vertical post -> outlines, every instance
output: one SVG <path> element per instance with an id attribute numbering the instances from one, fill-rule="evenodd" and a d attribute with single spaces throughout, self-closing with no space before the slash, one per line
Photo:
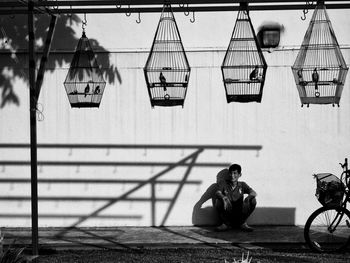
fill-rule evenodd
<path id="1" fill-rule="evenodd" d="M 156 202 L 155 191 L 156 181 L 154 180 L 152 180 L 151 187 L 151 222 L 152 226 L 156 226 Z"/>
<path id="2" fill-rule="evenodd" d="M 30 95 L 30 134 L 31 156 L 31 206 L 32 228 L 32 251 L 33 255 L 38 255 L 38 204 L 37 181 L 37 134 L 36 117 L 37 99 L 37 95 L 35 81 L 36 74 L 35 51 L 34 20 L 34 4 L 32 0 L 28 0 L 28 33 L 29 39 L 28 43 L 29 63 L 29 81 L 30 89 L 29 87 Z"/>

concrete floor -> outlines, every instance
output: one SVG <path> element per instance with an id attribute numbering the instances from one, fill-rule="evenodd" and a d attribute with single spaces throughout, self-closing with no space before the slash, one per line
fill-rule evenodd
<path id="1" fill-rule="evenodd" d="M 183 247 L 201 247 L 206 246 L 213 247 L 219 247 L 226 246 L 253 249 L 274 248 L 283 246 L 288 247 L 302 247 L 307 249 L 304 243 L 303 231 L 303 227 L 295 226 L 256 226 L 254 232 L 247 233 L 236 229 L 223 232 L 216 232 L 213 227 L 173 226 L 169 227 L 119 227 L 97 228 L 75 228 L 71 229 L 61 228 L 39 228 L 39 248 L 54 249 L 72 249 L 77 248 L 81 249 L 110 248 L 116 249 L 135 248 L 142 248 Z M 15 244 L 30 247 L 31 245 L 31 228 L 2 228 L 2 232 L 5 238 L 5 245 L 15 242 Z"/>

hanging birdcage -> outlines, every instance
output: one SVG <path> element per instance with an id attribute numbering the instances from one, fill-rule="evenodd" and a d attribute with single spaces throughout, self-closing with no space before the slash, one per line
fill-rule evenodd
<path id="1" fill-rule="evenodd" d="M 298 54 L 292 69 L 302 105 L 317 104 L 336 104 L 339 106 L 341 96 L 348 69 L 340 49 L 330 21 L 323 1 L 318 1 Z"/>
<path id="2" fill-rule="evenodd" d="M 258 42 L 254 29 L 249 16 L 248 7 L 247 3 L 241 3 L 240 8 L 229 45 L 227 50 L 221 67 L 226 94 L 227 103 L 234 102 L 261 102 L 266 73 L 267 69 L 267 65 Z"/>
<path id="3" fill-rule="evenodd" d="M 82 36 L 79 40 L 78 44 L 71 63 L 69 71 L 64 82 L 65 87 L 71 107 L 76 107 L 80 108 L 85 107 L 99 107 L 105 87 L 106 83 L 103 78 L 103 76 L 94 53 L 87 38 L 84 29 Z"/>
<path id="4" fill-rule="evenodd" d="M 183 106 L 186 95 L 190 74 L 190 68 L 184 49 L 176 22 L 170 5 L 165 4 L 158 24 L 151 50 L 144 68 L 144 73 L 150 98 L 151 106 Z"/>

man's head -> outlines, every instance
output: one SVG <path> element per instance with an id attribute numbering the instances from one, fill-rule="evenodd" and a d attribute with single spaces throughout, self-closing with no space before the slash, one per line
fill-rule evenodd
<path id="1" fill-rule="evenodd" d="M 229 168 L 229 173 L 230 181 L 235 182 L 237 182 L 239 178 L 241 175 L 241 166 L 238 164 L 232 164 Z"/>

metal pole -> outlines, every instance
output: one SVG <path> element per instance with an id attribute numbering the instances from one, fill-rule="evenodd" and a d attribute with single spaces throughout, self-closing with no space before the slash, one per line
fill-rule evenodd
<path id="1" fill-rule="evenodd" d="M 31 155 L 31 203 L 32 225 L 32 255 L 38 255 L 38 204 L 37 181 L 37 134 L 36 117 L 37 99 L 37 95 L 35 81 L 36 70 L 35 55 L 35 49 L 34 45 L 35 41 L 34 30 L 34 4 L 32 0 L 28 0 L 28 33 L 29 39 L 28 43 L 29 63 L 30 106 L 30 133 Z M 37 263 L 37 260 L 33 261 Z"/>

